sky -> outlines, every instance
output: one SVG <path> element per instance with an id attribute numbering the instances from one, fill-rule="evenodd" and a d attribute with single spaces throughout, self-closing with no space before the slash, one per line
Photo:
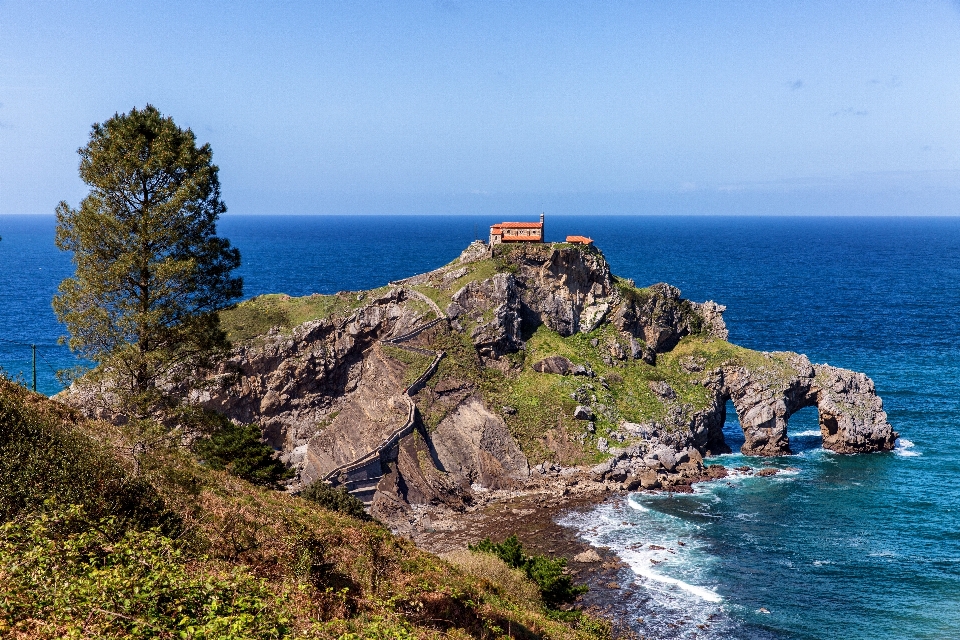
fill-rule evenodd
<path id="1" fill-rule="evenodd" d="M 769 2 L 535 2 L 505 1 L 344 2 L 0 1 L 0 214 L 51 214 L 60 199 L 76 206 L 87 191 L 77 174 L 78 155 L 94 123 L 150 103 L 212 145 L 229 214 L 511 214 L 938 215 L 960 215 L 960 3 L 947 1 Z"/>

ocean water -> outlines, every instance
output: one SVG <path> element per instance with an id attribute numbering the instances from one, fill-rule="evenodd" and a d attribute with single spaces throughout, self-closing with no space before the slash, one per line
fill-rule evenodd
<path id="1" fill-rule="evenodd" d="M 960 638 L 960 277 L 960 219 L 925 218 L 547 217 L 547 240 L 578 232 L 593 237 L 618 274 L 644 284 L 665 281 L 679 287 L 687 298 L 724 303 L 731 341 L 756 349 L 799 351 L 813 360 L 864 371 L 873 378 L 900 439 L 894 453 L 842 457 L 822 450 L 813 407 L 799 412 L 790 421 L 792 456 L 766 460 L 732 454 L 711 460 L 731 468 L 776 466 L 785 472 L 762 478 L 736 472 L 724 481 L 698 485 L 694 494 L 635 494 L 566 521 L 590 541 L 612 547 L 633 567 L 620 580 L 634 592 L 621 614 L 643 635 L 667 638 L 859 639 Z M 299 295 L 369 288 L 447 263 L 474 238 L 484 238 L 494 217 L 224 217 L 219 229 L 241 249 L 247 296 L 271 291 Z M 8 374 L 31 378 L 30 344 L 38 345 L 38 389 L 49 394 L 60 389 L 52 371 L 73 364 L 49 304 L 58 282 L 72 271 L 69 258 L 54 249 L 52 216 L 0 216 L 0 364 Z M 743 440 L 733 410 L 724 431 L 735 450 Z"/>

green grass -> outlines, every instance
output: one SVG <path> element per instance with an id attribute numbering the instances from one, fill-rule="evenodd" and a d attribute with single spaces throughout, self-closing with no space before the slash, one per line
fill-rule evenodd
<path id="1" fill-rule="evenodd" d="M 294 328 L 310 320 L 346 317 L 358 308 L 386 292 L 390 288 L 385 287 L 365 292 L 342 292 L 332 295 L 315 295 L 300 297 L 291 297 L 284 294 L 270 294 L 258 296 L 240 303 L 233 307 L 220 313 L 221 326 L 232 343 L 239 343 L 264 335 L 273 327 L 278 327 L 282 333 L 288 333 Z"/>
<path id="2" fill-rule="evenodd" d="M 613 366 L 603 362 L 612 340 L 625 341 L 611 325 L 604 325 L 591 333 L 563 337 L 542 325 L 528 338 L 524 350 L 508 356 L 515 367 L 505 373 L 493 368 L 483 367 L 469 338 L 470 326 L 462 333 L 441 333 L 432 345 L 449 352 L 430 384 L 434 386 L 444 379 L 470 381 L 483 397 L 487 406 L 497 413 L 502 406 L 512 406 L 517 412 L 502 417 L 532 465 L 547 460 L 584 465 L 607 457 L 596 450 L 597 439 L 618 431 L 621 420 L 639 423 L 660 421 L 670 428 L 670 421 L 664 421 L 671 406 L 680 406 L 688 416 L 712 403 L 712 393 L 699 384 L 706 372 L 722 365 L 741 365 L 772 381 L 788 379 L 795 372 L 784 354 L 765 354 L 701 335 L 685 337 L 670 353 L 659 354 L 655 367 L 638 360 L 613 360 Z M 560 354 L 576 364 L 592 367 L 596 377 L 536 373 L 532 367 L 539 359 Z M 587 433 L 585 421 L 575 420 L 572 415 L 576 404 L 606 405 L 606 414 L 596 412 L 594 434 Z M 435 427 L 446 415 L 445 409 L 431 406 L 418 397 L 418 404 L 429 428 Z M 666 381 L 677 395 L 676 399 L 664 402 L 651 389 L 651 382 Z M 545 444 L 548 433 L 555 439 L 566 433 L 566 443 L 561 453 Z M 682 366 L 693 358 L 705 372 L 689 372 Z"/>
<path id="3" fill-rule="evenodd" d="M 492 277 L 497 273 L 510 270 L 510 266 L 503 259 L 486 259 L 463 265 L 452 263 L 440 273 L 455 271 L 461 268 L 467 268 L 467 273 L 451 282 L 446 287 L 442 283 L 442 275 L 436 276 L 430 283 L 415 285 L 411 287 L 430 298 L 444 311 L 452 301 L 452 296 L 469 283 L 483 281 Z"/>
<path id="4" fill-rule="evenodd" d="M 406 350 L 399 347 L 387 344 L 383 344 L 381 348 L 385 356 L 404 364 L 404 369 L 403 383 L 406 388 L 415 381 L 427 370 L 434 360 L 434 357 Z"/>

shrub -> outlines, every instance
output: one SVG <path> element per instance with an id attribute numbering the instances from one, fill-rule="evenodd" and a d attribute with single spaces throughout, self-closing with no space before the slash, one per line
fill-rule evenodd
<path id="1" fill-rule="evenodd" d="M 48 501 L 45 510 L 2 525 L 0 532 L 0 635 L 37 638 L 85 637 L 112 638 L 282 638 L 290 633 L 281 602 L 272 596 L 266 584 L 242 568 L 225 571 L 194 561 L 188 563 L 174 541 L 156 529 L 137 532 L 122 529 L 115 518 L 106 518 L 90 523 L 80 506 L 62 507 Z"/>
<path id="2" fill-rule="evenodd" d="M 219 426 L 209 438 L 203 438 L 194 443 L 193 449 L 200 459 L 214 469 L 225 469 L 231 474 L 258 485 L 275 488 L 284 480 L 291 478 L 295 474 L 285 464 L 276 458 L 274 450 L 261 440 L 261 433 L 256 425 L 238 425 L 221 416 Z"/>
<path id="3" fill-rule="evenodd" d="M 589 589 L 584 585 L 574 585 L 570 577 L 566 572 L 566 558 L 552 559 L 542 555 L 526 555 L 516 535 L 512 535 L 501 543 L 494 543 L 488 537 L 476 545 L 469 545 L 469 550 L 493 554 L 501 559 L 509 566 L 523 570 L 529 578 L 537 584 L 544 602 L 549 607 L 555 609 L 562 605 L 573 603 L 578 595 L 584 593 Z"/>
<path id="4" fill-rule="evenodd" d="M 31 395 L 24 389 L 4 380 L 0 380 L 0 521 L 11 520 L 26 512 L 35 511 L 52 497 L 62 504 L 83 504 L 88 515 L 94 518 L 113 516 L 125 525 L 140 528 L 162 527 L 165 533 L 172 534 L 179 529 L 180 519 L 168 510 L 157 491 L 147 480 L 124 469 L 102 438 L 95 440 L 66 423 L 64 417 L 40 410 L 26 401 Z"/>
<path id="5" fill-rule="evenodd" d="M 363 502 L 353 496 L 343 487 L 333 487 L 322 481 L 316 481 L 301 492 L 300 496 L 329 510 L 346 514 L 362 520 L 372 520 L 371 516 L 366 512 Z"/>

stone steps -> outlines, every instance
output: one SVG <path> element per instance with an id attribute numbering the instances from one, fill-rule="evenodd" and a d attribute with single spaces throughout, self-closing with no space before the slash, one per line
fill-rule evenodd
<path id="1" fill-rule="evenodd" d="M 380 349 L 380 342 L 415 352 L 434 355 L 435 359 L 425 372 L 410 386 L 404 390 L 403 396 L 408 406 L 408 414 L 405 423 L 376 448 L 359 459 L 336 468 L 320 480 L 345 487 L 350 494 L 361 500 L 369 510 L 378 484 L 384 474 L 383 470 L 384 454 L 389 452 L 404 437 L 413 432 L 416 408 L 411 396 L 416 394 L 436 371 L 442 358 L 446 355 L 444 351 L 434 351 L 417 347 L 408 346 L 401 343 L 446 320 L 437 305 L 421 294 L 410 291 L 428 302 L 438 314 L 437 318 L 401 336 L 391 339 L 385 339 L 375 344 L 374 349 L 378 357 L 383 361 L 383 355 Z"/>

